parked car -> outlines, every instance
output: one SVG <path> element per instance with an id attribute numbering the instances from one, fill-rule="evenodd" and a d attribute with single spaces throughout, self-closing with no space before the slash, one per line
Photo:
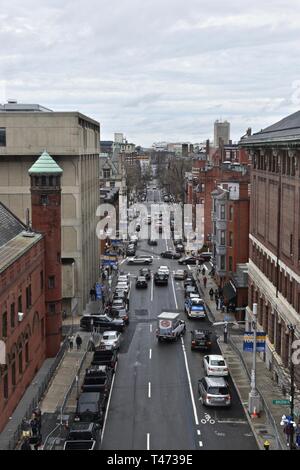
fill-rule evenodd
<path id="1" fill-rule="evenodd" d="M 169 340 L 176 341 L 179 337 L 185 333 L 186 329 L 186 325 L 184 321 L 180 319 L 180 313 L 176 312 L 162 312 L 158 317 L 158 326 L 156 331 L 156 335 L 159 341 L 165 340 Z"/>
<path id="2" fill-rule="evenodd" d="M 198 330 L 200 329 L 191 331 L 191 350 L 210 350 L 212 346 L 212 332 L 208 330 Z"/>
<path id="3" fill-rule="evenodd" d="M 219 377 L 224 376 L 228 376 L 228 367 L 224 358 L 220 355 L 206 355 L 203 359 L 203 364 L 205 372 L 207 376 L 214 376 Z"/>
<path id="4" fill-rule="evenodd" d="M 186 286 L 185 287 L 185 297 L 186 297 L 191 293 L 198 294 L 198 290 L 196 286 L 192 285 L 188 285 Z"/>
<path id="5" fill-rule="evenodd" d="M 190 276 L 187 276 L 184 281 L 184 287 L 185 289 L 188 285 L 195 286 L 196 286 L 196 282 L 194 278 Z"/>
<path id="6" fill-rule="evenodd" d="M 111 368 L 110 368 L 105 365 L 94 365 L 89 368 L 86 371 L 81 389 L 83 392 L 102 393 L 107 397 L 108 397 L 110 390 L 112 379 L 112 372 Z"/>
<path id="7" fill-rule="evenodd" d="M 121 333 L 117 331 L 107 331 L 102 334 L 102 337 L 100 343 L 100 350 L 102 350 L 119 349 L 121 341 Z"/>
<path id="8" fill-rule="evenodd" d="M 140 276 L 143 276 L 147 279 L 145 280 L 150 280 L 151 278 L 151 270 L 149 268 L 143 267 L 145 268 L 141 268 L 139 271 Z"/>
<path id="9" fill-rule="evenodd" d="M 132 258 L 130 258 L 127 260 L 127 264 L 131 265 L 140 264 L 152 264 L 153 260 L 153 257 L 151 256 L 136 256 Z"/>
<path id="10" fill-rule="evenodd" d="M 198 381 L 198 385 L 199 399 L 203 405 L 207 406 L 216 407 L 231 407 L 231 398 L 228 385 L 224 378 L 220 377 L 204 377 Z"/>
<path id="11" fill-rule="evenodd" d="M 184 245 L 180 243 L 178 243 L 175 248 L 175 251 L 180 254 L 180 253 L 184 253 L 185 249 L 184 250 Z"/>
<path id="12" fill-rule="evenodd" d="M 85 330 L 90 331 L 92 327 L 100 328 L 102 330 L 110 330 L 123 331 L 125 327 L 124 321 L 120 319 L 116 319 L 112 318 L 106 314 L 102 315 L 92 315 L 88 314 L 81 317 L 80 322 L 80 327 Z"/>
<path id="13" fill-rule="evenodd" d="M 185 313 L 186 311 L 188 317 L 192 319 L 202 319 L 206 317 L 206 310 L 204 301 L 200 298 L 187 298 L 185 301 Z"/>
<path id="14" fill-rule="evenodd" d="M 159 255 L 163 258 L 174 259 L 180 259 L 180 254 L 174 252 L 170 250 L 168 251 L 163 252 Z"/>
<path id="15" fill-rule="evenodd" d="M 138 278 L 137 276 L 136 284 L 136 288 L 147 288 L 148 286 L 148 284 L 146 278 L 143 276 L 139 276 Z"/>
<path id="16" fill-rule="evenodd" d="M 117 283 L 118 282 L 127 282 L 128 285 L 130 285 L 130 275 L 128 274 L 120 274 L 118 277 Z"/>
<path id="17" fill-rule="evenodd" d="M 106 404 L 106 398 L 104 393 L 96 392 L 84 392 L 79 395 L 76 408 L 74 421 L 93 422 L 102 424 L 104 417 L 104 411 Z"/>
<path id="18" fill-rule="evenodd" d="M 154 275 L 154 284 L 157 285 L 168 285 L 168 281 L 169 275 L 164 272 L 156 272 Z"/>
<path id="19" fill-rule="evenodd" d="M 181 265 L 196 265 L 197 259 L 196 257 L 192 256 L 186 256 L 188 257 L 183 257 L 178 260 L 178 263 Z"/>
<path id="20" fill-rule="evenodd" d="M 127 326 L 129 323 L 129 316 L 128 311 L 124 305 L 123 307 L 117 308 L 112 308 L 111 313 L 112 316 L 116 318 L 122 319 Z"/>
<path id="21" fill-rule="evenodd" d="M 101 437 L 100 430 L 101 429 L 100 425 L 92 422 L 74 422 L 71 426 L 66 439 L 63 450 L 95 450 L 99 445 L 101 441 Z"/>
<path id="22" fill-rule="evenodd" d="M 174 274 L 174 279 L 177 280 L 184 280 L 186 278 L 187 274 L 186 270 L 181 269 L 177 269 Z"/>
<path id="23" fill-rule="evenodd" d="M 157 244 L 157 240 L 153 239 L 148 239 L 148 245 L 153 246 L 157 246 L 158 242 Z"/>
<path id="24" fill-rule="evenodd" d="M 124 291 L 128 293 L 129 293 L 130 287 L 130 285 L 128 285 L 127 281 L 123 282 L 124 281 L 118 281 L 115 289 L 117 291 Z"/>
<path id="25" fill-rule="evenodd" d="M 201 252 L 199 256 L 204 262 L 207 262 L 211 260 L 212 256 L 212 252 Z"/>
<path id="26" fill-rule="evenodd" d="M 125 298 L 113 298 L 112 303 L 111 309 L 124 308 L 126 304 L 126 302 Z"/>
<path id="27" fill-rule="evenodd" d="M 118 359 L 118 351 L 116 350 L 96 350 L 94 353 L 92 361 L 92 365 L 89 369 L 91 374 L 91 370 L 95 370 L 96 374 L 98 370 L 97 368 L 101 366 L 106 366 L 112 369 L 112 371 L 114 370 Z"/>
<path id="28" fill-rule="evenodd" d="M 129 245 L 126 250 L 126 255 L 129 256 L 134 256 L 136 253 L 136 249 L 135 245 Z"/>

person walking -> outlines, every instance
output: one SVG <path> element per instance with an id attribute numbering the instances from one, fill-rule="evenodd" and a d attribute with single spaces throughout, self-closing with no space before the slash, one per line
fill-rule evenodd
<path id="1" fill-rule="evenodd" d="M 202 269 L 202 275 L 205 276 L 205 273 L 206 271 L 204 267 Z"/>
<path id="2" fill-rule="evenodd" d="M 210 288 L 209 292 L 210 300 L 212 301 L 214 296 L 214 292 L 213 288 Z"/>
<path id="3" fill-rule="evenodd" d="M 286 422 L 284 425 L 283 431 L 286 437 L 287 446 L 291 445 L 290 444 L 291 437 L 293 424 L 289 423 L 291 422 Z"/>
<path id="4" fill-rule="evenodd" d="M 206 290 L 207 280 L 206 275 L 205 277 L 204 275 L 203 280 L 204 287 Z"/>
<path id="5" fill-rule="evenodd" d="M 295 430 L 296 438 L 296 446 L 298 450 L 300 447 L 300 420 L 297 424 L 297 426 Z"/>
<path id="6" fill-rule="evenodd" d="M 74 336 L 72 334 L 71 337 L 70 335 L 68 339 L 69 341 L 69 350 L 72 351 L 73 349 L 74 340 Z"/>
<path id="7" fill-rule="evenodd" d="M 219 304 L 219 298 L 218 294 L 215 293 L 215 300 L 216 306 L 216 310 L 218 310 Z"/>
<path id="8" fill-rule="evenodd" d="M 77 350 L 80 350 L 81 348 L 82 343 L 82 339 L 80 335 L 78 334 L 77 333 L 76 340 Z"/>
<path id="9" fill-rule="evenodd" d="M 105 297 L 103 293 L 102 296 L 102 305 L 104 311 L 105 305 Z"/>

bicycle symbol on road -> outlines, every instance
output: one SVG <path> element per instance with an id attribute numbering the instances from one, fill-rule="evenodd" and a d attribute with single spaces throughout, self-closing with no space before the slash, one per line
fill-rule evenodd
<path id="1" fill-rule="evenodd" d="M 215 420 L 213 419 L 212 418 L 209 414 L 205 413 L 204 417 L 205 418 L 201 419 L 201 423 L 203 424 L 207 424 L 208 423 L 212 425 L 215 424 Z"/>

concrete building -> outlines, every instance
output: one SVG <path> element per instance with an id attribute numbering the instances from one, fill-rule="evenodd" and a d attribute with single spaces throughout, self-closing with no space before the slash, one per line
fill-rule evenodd
<path id="1" fill-rule="evenodd" d="M 223 121 L 216 120 L 214 124 L 214 146 L 219 148 L 220 144 L 220 138 L 225 146 L 226 145 L 229 144 L 230 136 L 230 124 L 226 119 L 223 123 Z"/>
<path id="2" fill-rule="evenodd" d="M 249 291 L 247 315 L 248 328 L 252 319 L 253 302 L 258 303 L 258 317 L 259 329 L 267 332 L 267 350 L 265 356 L 266 365 L 273 373 L 274 380 L 289 390 L 289 367 L 291 363 L 291 334 L 290 325 L 296 326 L 295 339 L 300 338 L 299 323 L 300 315 L 300 143 L 300 110 L 256 134 L 243 136 L 239 144 L 248 150 L 252 162 L 251 179 L 250 232 Z M 300 367 L 295 365 L 296 383 L 300 386 Z"/>
<path id="3" fill-rule="evenodd" d="M 89 292 L 92 285 L 98 280 L 99 270 L 99 243 L 96 237 L 96 210 L 99 203 L 99 158 L 100 128 L 98 122 L 77 112 L 52 112 L 36 105 L 32 111 L 32 105 L 23 105 L 13 104 L 13 111 L 8 107 L 0 109 L 0 200 L 23 221 L 26 209 L 30 207 L 30 183 L 28 170 L 46 148 L 63 170 L 62 185 L 62 251 L 61 255 L 63 268 L 63 309 L 69 314 L 82 314 L 85 303 L 89 300 Z"/>

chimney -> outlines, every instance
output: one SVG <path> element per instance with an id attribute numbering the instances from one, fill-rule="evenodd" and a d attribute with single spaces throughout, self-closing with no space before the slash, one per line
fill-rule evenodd
<path id="1" fill-rule="evenodd" d="M 206 153 L 209 157 L 210 147 L 210 141 L 208 138 L 206 141 Z"/>
<path id="2" fill-rule="evenodd" d="M 248 136 L 251 136 L 252 132 L 252 129 L 249 127 L 246 132 L 247 137 Z"/>

